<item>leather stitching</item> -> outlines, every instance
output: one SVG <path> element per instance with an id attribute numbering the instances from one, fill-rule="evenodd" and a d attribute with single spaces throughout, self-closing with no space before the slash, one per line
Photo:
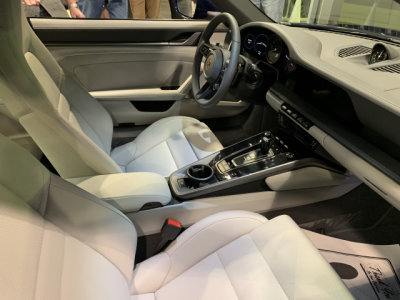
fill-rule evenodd
<path id="1" fill-rule="evenodd" d="M 182 131 L 182 132 L 185 138 L 188 142 L 188 143 L 190 146 L 192 151 L 198 160 L 199 159 L 202 157 L 199 157 L 194 149 L 192 144 L 189 140 L 185 134 L 183 130 Z"/>
<path id="2" fill-rule="evenodd" d="M 64 266 L 61 271 L 60 286 L 59 291 L 59 295 L 58 299 L 61 299 L 61 295 L 63 279 L 64 275 Z M 66 236 L 64 233 L 63 238 L 63 252 L 62 256 L 63 262 L 63 267 L 65 264 L 65 250 L 66 244 L 65 246 L 66 242 Z"/>
<path id="3" fill-rule="evenodd" d="M 170 253 L 171 255 L 186 244 L 193 240 L 196 236 L 204 231 L 205 231 L 212 227 L 224 222 L 234 220 L 234 219 L 241 220 L 239 219 L 244 220 L 246 219 L 251 220 L 257 222 L 261 224 L 263 224 L 266 222 L 261 222 L 259 219 L 250 217 L 233 217 L 229 218 L 226 218 L 222 220 L 220 220 L 205 227 L 198 231 L 189 239 L 181 244 L 175 251 Z M 233 240 L 239 238 L 239 237 L 244 235 L 244 234 L 234 238 Z M 224 246 L 222 246 L 217 249 L 223 248 L 222 247 Z M 227 245 L 229 243 L 228 241 Z M 216 248 L 215 252 L 217 250 Z"/>
<path id="4" fill-rule="evenodd" d="M 236 219 L 248 219 L 257 222 L 261 224 L 263 224 L 266 222 L 261 222 L 259 219 L 250 217 L 233 217 L 229 218 L 226 218 L 222 220 L 220 220 L 205 227 L 195 233 L 191 238 L 184 242 L 172 252 L 170 253 L 169 254 L 168 249 L 162 253 L 167 253 L 169 257 L 173 257 L 172 256 L 177 250 L 181 248 L 185 245 L 193 240 L 198 234 L 211 228 L 211 227 L 227 221 L 230 221 Z M 176 278 L 184 272 L 189 269 L 202 260 L 211 254 L 217 251 L 233 241 L 244 235 L 248 234 L 248 232 L 243 234 L 236 237 L 222 245 L 218 248 L 209 253 L 207 253 L 174 277 L 175 278 L 171 278 L 168 282 L 170 282 Z M 166 280 L 171 270 L 172 264 L 171 265 L 161 285 L 161 288 L 165 283 L 166 285 Z"/>
<path id="5" fill-rule="evenodd" d="M 40 213 L 43 217 L 46 214 L 47 208 L 48 199 L 49 195 L 50 187 L 52 179 L 52 175 L 50 175 L 49 178 L 46 189 L 45 190 L 43 193 L 43 197 L 40 206 Z M 43 183 L 46 184 L 45 181 L 45 173 L 46 172 L 42 171 Z"/>
<path id="6" fill-rule="evenodd" d="M 125 165 L 125 167 L 129 167 L 130 164 L 138 159 L 148 153 L 148 151 L 155 148 L 160 145 L 164 143 L 166 143 L 170 153 L 173 159 L 175 165 L 177 166 L 177 165 L 173 156 L 172 155 L 171 150 L 167 142 L 167 138 L 166 140 L 163 140 L 159 143 L 158 143 L 151 147 L 146 151 L 134 158 Z M 130 170 L 129 172 L 131 172 Z"/>
<path id="7" fill-rule="evenodd" d="M 38 282 L 39 273 L 41 258 L 42 260 L 42 253 L 44 236 L 45 232 L 44 227 L 45 221 L 42 217 L 41 221 L 42 221 L 41 228 L 42 226 L 41 242 L 39 252 L 39 258 L 37 262 L 36 278 L 34 288 L 33 294 L 35 297 L 37 288 Z M 32 209 L 29 205 L 25 203 L 28 207 Z"/>
<path id="8" fill-rule="evenodd" d="M 148 133 L 161 126 L 165 126 L 169 123 L 178 120 L 184 120 L 191 121 L 194 123 L 187 126 L 193 125 L 193 124 L 198 122 L 197 120 L 190 117 L 170 117 L 168 118 L 159 120 L 148 127 L 142 132 L 140 134 L 135 140 L 136 144 L 138 139 L 139 141 L 143 135 Z M 164 141 L 170 137 L 169 135 L 166 139 L 155 145 L 151 147 L 150 148 L 150 149 L 155 147 L 160 144 Z M 145 153 L 141 153 L 137 158 L 143 155 Z M 186 126 L 182 126 L 182 128 L 188 127 Z"/>
<path id="9" fill-rule="evenodd" d="M 224 269 L 224 271 L 230 283 L 235 294 L 237 299 L 240 299 L 238 294 L 236 290 L 234 285 L 233 284 L 229 275 L 225 268 L 225 265 L 224 265 L 218 252 L 219 251 L 214 252 L 216 253 L 217 257 L 219 260 Z"/>
<path id="10" fill-rule="evenodd" d="M 171 148 L 168 142 L 168 139 L 167 139 L 164 141 L 168 148 L 169 152 L 176 167 L 177 169 L 178 167 L 178 166 L 174 156 L 173 155 L 172 150 L 171 152 Z"/>
<path id="11" fill-rule="evenodd" d="M 252 236 L 249 234 L 250 239 L 253 243 L 260 254 L 264 260 L 271 271 L 271 273 L 272 273 L 279 284 L 281 288 L 281 289 L 286 296 L 287 299 L 289 299 L 288 294 L 287 296 L 286 292 L 282 286 L 282 285 L 278 278 L 273 271 L 273 270 L 269 265 L 268 261 L 265 258 L 257 244 L 254 240 Z"/>

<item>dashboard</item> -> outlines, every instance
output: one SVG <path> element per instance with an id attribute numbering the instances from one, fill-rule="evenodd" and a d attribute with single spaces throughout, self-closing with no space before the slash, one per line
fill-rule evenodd
<path id="1" fill-rule="evenodd" d="M 281 114 L 291 118 L 283 108 L 290 107 L 305 119 L 310 121 L 312 126 L 301 126 L 303 130 L 318 140 L 328 153 L 332 155 L 337 161 L 400 210 L 400 135 L 398 131 L 400 127 L 400 46 L 368 38 L 341 33 L 293 27 L 277 24 L 256 22 L 247 24 L 241 27 L 242 46 L 241 53 L 258 65 L 265 65 L 277 72 L 277 79 L 267 88 L 267 102 Z"/>

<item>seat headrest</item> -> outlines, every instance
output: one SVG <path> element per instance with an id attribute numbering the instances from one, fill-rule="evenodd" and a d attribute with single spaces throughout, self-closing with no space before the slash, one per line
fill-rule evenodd
<path id="1" fill-rule="evenodd" d="M 30 27 L 21 6 L 21 0 L 0 0 L 0 45 L 2 45 L 0 48 L 0 60 L 5 61 L 9 60 L 9 55 L 12 55 L 18 49 L 22 49 L 28 45 L 29 37 L 28 35 L 23 35 L 23 30 Z"/>
<path id="2" fill-rule="evenodd" d="M 21 4 L 21 0 L 1 0 L 0 3 L 0 29 L 1 31 L 8 30 L 6 31 L 11 30 L 20 29 L 21 27 L 21 19 L 22 15 Z"/>

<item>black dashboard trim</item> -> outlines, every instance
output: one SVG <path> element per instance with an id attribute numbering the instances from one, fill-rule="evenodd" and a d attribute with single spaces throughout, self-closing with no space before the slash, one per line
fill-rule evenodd
<path id="1" fill-rule="evenodd" d="M 348 149 L 368 162 L 400 185 L 400 162 L 359 136 L 348 130 L 342 125 L 324 113 L 313 106 L 280 83 L 276 83 L 271 87 L 270 91 L 283 101 L 289 104 L 294 108 L 312 121 L 313 123 Z"/>

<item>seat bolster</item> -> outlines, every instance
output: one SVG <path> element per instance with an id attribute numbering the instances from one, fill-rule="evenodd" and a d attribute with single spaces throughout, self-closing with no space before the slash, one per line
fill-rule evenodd
<path id="1" fill-rule="evenodd" d="M 225 245 L 235 239 L 243 235 L 248 233 L 261 225 L 267 221 L 267 219 L 259 214 L 247 211 L 227 211 L 214 214 L 201 220 L 190 227 L 185 231 L 167 248 L 166 253 L 172 258 L 176 256 L 180 256 L 181 262 L 183 262 L 181 254 L 186 253 L 191 257 L 197 256 L 201 259 Z"/>
<path id="2" fill-rule="evenodd" d="M 193 118 L 177 116 L 162 119 L 154 123 L 145 129 L 134 141 L 118 147 L 112 150 L 111 157 L 121 168 L 125 172 L 152 172 L 160 174 L 167 177 L 173 172 L 200 159 L 210 155 L 222 149 L 223 147 L 217 138 L 207 125 Z"/>
<path id="3" fill-rule="evenodd" d="M 135 159 L 136 145 L 134 142 L 130 142 L 115 148 L 111 151 L 111 157 L 121 168 L 125 173 L 126 171 L 126 167 L 129 163 Z"/>
<path id="4" fill-rule="evenodd" d="M 158 254 L 136 265 L 133 275 L 133 278 L 130 291 L 131 295 L 138 295 L 142 294 L 153 293 L 159 289 L 162 285 L 168 273 L 170 266 L 170 258 L 168 254 L 164 252 Z"/>
<path id="5" fill-rule="evenodd" d="M 323 257 L 303 232 L 289 216 L 283 215 L 270 220 L 267 224 L 254 229 L 249 235 L 271 270 L 288 299 L 353 299 L 353 298 L 341 279 L 329 264 Z"/>
<path id="6" fill-rule="evenodd" d="M 56 176 L 52 175 L 47 204 L 44 217 L 49 221 L 101 254 L 117 267 L 125 277 L 128 284 L 131 282 L 133 270 L 137 239 L 137 236 L 135 228 L 131 221 L 122 213 L 110 205 L 70 183 L 63 180 Z"/>
<path id="7" fill-rule="evenodd" d="M 187 140 L 190 144 L 194 153 L 195 153 L 198 159 L 204 158 L 212 153 L 219 151 L 223 149 L 222 145 L 214 134 L 204 122 L 198 122 L 186 127 L 182 130 Z"/>
<path id="8" fill-rule="evenodd" d="M 191 226 L 185 231 L 168 247 L 166 251 L 143 262 L 135 270 L 132 288 L 131 290 L 133 294 L 142 293 L 152 293 L 190 268 L 203 259 L 229 243 L 243 235 L 247 234 L 267 221 L 265 217 L 255 213 L 244 211 L 229 211 L 215 214 L 206 218 Z"/>
<path id="9" fill-rule="evenodd" d="M 137 147 L 135 158 L 143 154 L 167 139 L 173 135 L 181 131 L 186 127 L 198 122 L 200 122 L 194 118 L 188 117 L 175 116 L 161 119 L 155 122 L 149 126 L 142 132 L 139 135 L 135 140 Z"/>
<path id="10" fill-rule="evenodd" d="M 137 146 L 136 157 L 141 155 L 157 145 L 158 144 L 170 138 L 180 132 L 184 132 L 187 140 L 192 144 L 193 142 L 197 143 L 196 149 L 204 148 L 204 151 L 209 154 L 223 148 L 222 146 L 216 138 L 211 138 L 212 136 L 205 132 L 211 132 L 209 128 L 198 120 L 190 117 L 175 116 L 164 118 L 154 123 L 148 127 L 136 138 L 135 142 Z M 199 139 L 194 136 L 196 135 L 203 134 L 206 140 L 207 148 L 205 149 L 203 143 L 199 143 Z M 185 133 L 184 129 L 195 126 L 193 130 L 190 130 Z M 216 144 L 216 147 L 211 147 L 212 143 Z M 200 129 L 200 133 L 196 132 Z M 208 149 L 213 149 L 209 151 Z"/>
<path id="11" fill-rule="evenodd" d="M 110 157 L 110 156 L 101 149 L 90 139 L 78 129 L 70 126 L 66 121 L 57 115 L 51 116 L 38 111 L 23 116 L 19 120 L 21 124 L 24 128 L 35 141 L 46 155 L 56 169 L 63 178 L 68 178 L 90 176 L 101 174 L 121 173 L 121 169 Z M 52 138 L 56 136 L 60 138 L 56 141 Z"/>

